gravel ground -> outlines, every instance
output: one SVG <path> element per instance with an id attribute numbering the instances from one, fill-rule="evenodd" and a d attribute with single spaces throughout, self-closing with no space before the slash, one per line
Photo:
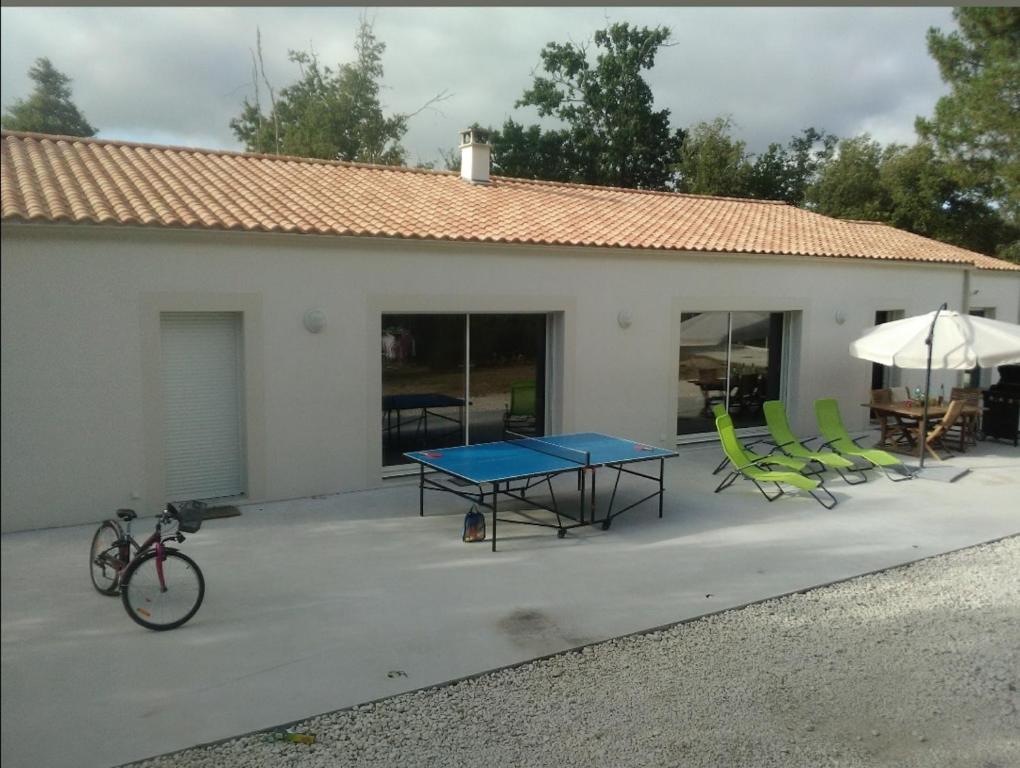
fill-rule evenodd
<path id="1" fill-rule="evenodd" d="M 804 593 L 772 600 L 646 634 L 617 639 L 446 686 L 404 695 L 306 720 L 295 728 L 316 733 L 317 744 L 266 743 L 256 734 L 135 764 L 152 767 L 369 766 L 570 766 L 628 768 L 632 766 L 801 766 L 1014 768 L 1020 760 L 1020 536 Z"/>

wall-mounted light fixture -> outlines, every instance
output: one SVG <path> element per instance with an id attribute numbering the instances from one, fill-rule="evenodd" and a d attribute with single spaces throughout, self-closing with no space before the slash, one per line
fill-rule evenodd
<path id="1" fill-rule="evenodd" d="M 622 309 L 618 314 L 617 319 L 618 325 L 623 329 L 630 327 L 632 323 L 632 317 L 630 312 Z"/>
<path id="2" fill-rule="evenodd" d="M 304 314 L 303 323 L 307 331 L 314 334 L 320 333 L 325 328 L 326 322 L 325 314 L 321 310 L 315 309 L 311 309 Z"/>

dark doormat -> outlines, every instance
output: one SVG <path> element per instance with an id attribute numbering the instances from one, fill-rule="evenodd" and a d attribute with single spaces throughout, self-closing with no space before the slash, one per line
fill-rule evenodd
<path id="1" fill-rule="evenodd" d="M 207 507 L 203 512 L 203 520 L 234 517 L 242 515 L 240 511 L 236 506 L 217 506 Z"/>

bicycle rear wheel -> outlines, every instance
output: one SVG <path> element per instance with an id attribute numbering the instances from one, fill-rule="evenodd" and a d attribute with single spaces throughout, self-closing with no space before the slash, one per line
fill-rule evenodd
<path id="1" fill-rule="evenodd" d="M 95 589 L 103 595 L 112 596 L 117 594 L 121 570 L 125 561 L 122 557 L 121 546 L 123 535 L 120 525 L 114 520 L 106 520 L 98 528 L 93 538 L 90 551 L 90 576 Z"/>
<path id="2" fill-rule="evenodd" d="M 143 627 L 157 631 L 173 629 L 184 624 L 197 612 L 204 598 L 204 577 L 196 563 L 189 557 L 174 549 L 165 549 L 165 558 L 161 564 L 164 576 L 165 590 L 161 588 L 157 567 L 157 553 L 153 550 L 146 553 L 132 563 L 123 574 L 121 582 L 122 601 L 129 616 Z"/>

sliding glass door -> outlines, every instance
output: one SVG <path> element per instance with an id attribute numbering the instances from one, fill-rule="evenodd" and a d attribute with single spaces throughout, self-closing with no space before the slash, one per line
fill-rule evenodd
<path id="1" fill-rule="evenodd" d="M 721 404 L 731 415 L 737 428 L 764 425 L 762 406 L 765 400 L 778 398 L 781 392 L 784 313 L 715 311 L 700 313 L 684 313 L 681 318 L 677 415 L 677 432 L 678 436 L 714 432 L 713 408 Z"/>
<path id="2" fill-rule="evenodd" d="M 501 440 L 505 430 L 526 434 L 544 434 L 546 316 L 541 314 L 386 314 L 382 315 L 382 457 L 384 466 L 406 463 L 403 452 Z"/>

